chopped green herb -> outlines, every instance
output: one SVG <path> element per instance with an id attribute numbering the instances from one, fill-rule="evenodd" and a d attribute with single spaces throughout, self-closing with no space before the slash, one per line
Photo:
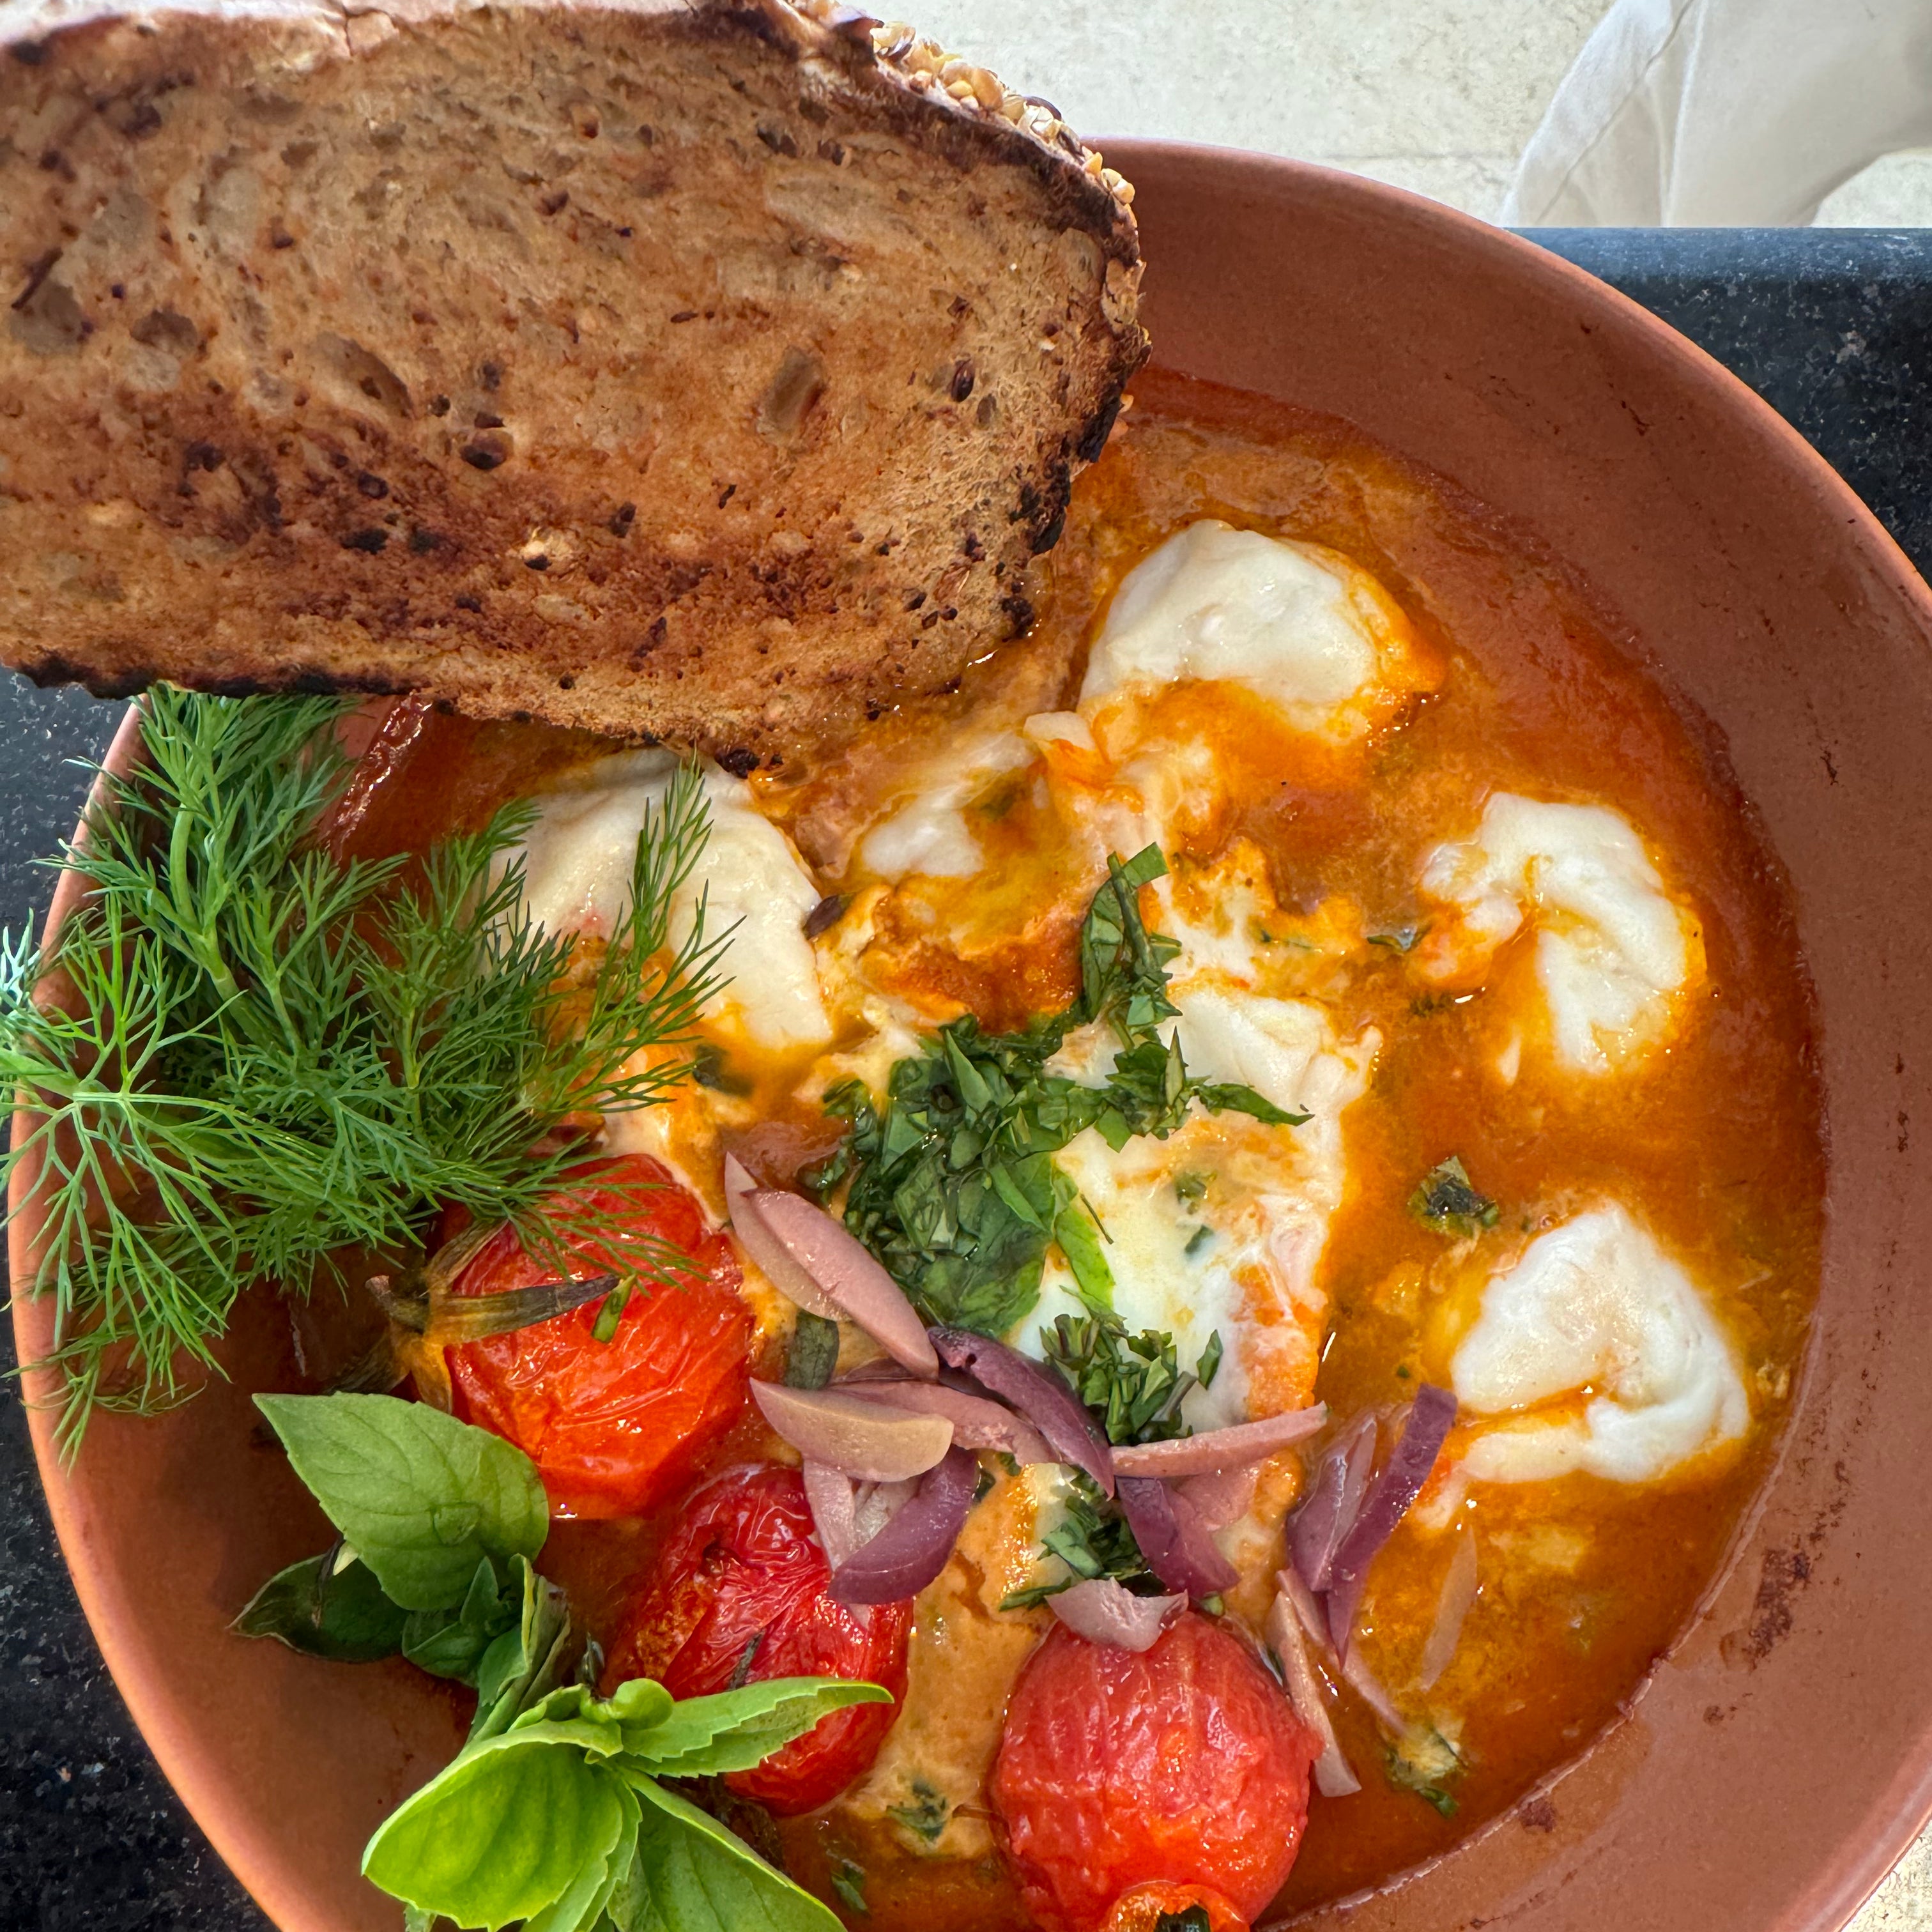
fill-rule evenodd
<path id="1" fill-rule="evenodd" d="M 1204 1223 L 1193 1230 L 1183 1250 L 1184 1258 L 1191 1260 L 1197 1258 L 1215 1240 L 1215 1229 Z"/>
<path id="2" fill-rule="evenodd" d="M 1090 1126 L 1118 1149 L 1138 1134 L 1166 1138 L 1198 1103 L 1210 1111 L 1242 1112 L 1270 1124 L 1298 1124 L 1308 1116 L 1284 1112 L 1247 1087 L 1198 1081 L 1187 1073 L 1178 1041 L 1162 1042 L 1156 1028 L 1177 1012 L 1166 992 L 1166 965 L 1179 950 L 1174 940 L 1146 932 L 1138 907 L 1138 890 L 1166 870 L 1159 850 L 1151 845 L 1124 863 L 1115 857 L 1084 920 L 1079 942 L 1081 992 L 1072 1006 L 1012 1034 L 986 1035 L 970 1016 L 947 1024 L 922 1050 L 893 1066 L 883 1108 L 857 1081 L 832 1088 L 825 1104 L 850 1124 L 838 1150 L 806 1179 L 822 1199 L 849 1180 L 844 1220 L 909 1293 L 924 1318 L 1001 1335 L 1027 1314 L 1036 1300 L 1048 1245 L 1058 1239 L 1090 1306 L 1111 1302 L 1111 1277 L 1093 1230 L 1066 1218 L 1078 1192 L 1051 1157 Z M 1115 1063 L 1104 1084 L 1089 1087 L 1046 1070 L 1070 1033 L 1088 1024 L 1105 1024 L 1118 1042 Z"/>
<path id="3" fill-rule="evenodd" d="M 1151 1329 L 1132 1336 L 1111 1312 L 1097 1312 L 1084 1316 L 1061 1316 L 1039 1334 L 1044 1358 L 1056 1367 L 1100 1421 L 1110 1442 L 1118 1445 L 1173 1438 L 1190 1432 L 1179 1413 L 1181 1403 L 1200 1378 L 1180 1367 L 1172 1335 Z"/>
<path id="4" fill-rule="evenodd" d="M 1208 1188 L 1210 1177 L 1203 1173 L 1189 1172 L 1176 1175 L 1173 1183 L 1174 1191 L 1179 1200 L 1186 1205 L 1197 1204 L 1203 1199 Z"/>
<path id="5" fill-rule="evenodd" d="M 1138 1581 L 1156 1588 L 1131 1531 L 1112 1502 L 1088 1477 L 1076 1476 L 1066 1503 L 1064 1521 L 1046 1533 L 1042 1540 L 1046 1550 L 1063 1558 L 1071 1574 L 1059 1580 L 1013 1592 L 1004 1598 L 1000 1608 L 1009 1611 L 1032 1607 L 1076 1582 L 1106 1577 L 1131 1586 Z"/>
<path id="6" fill-rule="evenodd" d="M 1112 1311 L 1114 1281 L 1102 1245 L 1106 1232 L 1083 1203 L 1076 1202 L 1061 1211 L 1054 1222 L 1054 1235 L 1073 1276 L 1078 1298 L 1088 1307 L 1096 1311 Z"/>
<path id="7" fill-rule="evenodd" d="M 1203 1904 L 1196 1904 L 1178 1912 L 1163 1912 L 1156 1916 L 1152 1932 L 1210 1932 L 1211 1922 L 1208 1907 Z"/>
<path id="8" fill-rule="evenodd" d="M 952 1808 L 944 1796 L 920 1778 L 914 1778 L 911 1800 L 908 1804 L 886 1807 L 887 1814 L 930 1846 L 946 1829 Z"/>
<path id="9" fill-rule="evenodd" d="M 808 1390 L 823 1388 L 832 1380 L 841 1344 L 838 1322 L 802 1309 L 799 1311 L 784 1376 L 786 1386 Z"/>
<path id="10" fill-rule="evenodd" d="M 1430 1804 L 1445 1819 L 1456 1816 L 1459 1804 L 1448 1787 L 1464 1768 L 1460 1751 L 1438 1731 L 1432 1728 L 1416 1730 L 1386 1748 L 1385 1773 L 1391 1785 L 1411 1791 Z"/>
<path id="11" fill-rule="evenodd" d="M 1438 1232 L 1455 1238 L 1471 1238 L 1496 1225 L 1499 1212 L 1497 1203 L 1479 1192 L 1472 1184 L 1459 1156 L 1452 1156 L 1434 1168 L 1411 1196 L 1408 1204 L 1412 1214 Z"/>
<path id="12" fill-rule="evenodd" d="M 848 1858 L 839 1861 L 832 1870 L 830 1883 L 840 1899 L 853 1910 L 861 1914 L 869 1914 L 869 1909 L 863 1889 L 866 1875 L 862 1868 Z"/>
<path id="13" fill-rule="evenodd" d="M 712 1042 L 704 1042 L 695 1049 L 692 1058 L 692 1078 L 697 1084 L 726 1095 L 736 1097 L 747 1097 L 754 1090 L 752 1081 L 731 1071 L 722 1049 Z"/>
<path id="14" fill-rule="evenodd" d="M 1213 1330 L 1197 1362 L 1195 1373 L 1200 1386 L 1204 1390 L 1211 1388 L 1223 1357 L 1224 1349 L 1221 1336 L 1217 1330 Z"/>

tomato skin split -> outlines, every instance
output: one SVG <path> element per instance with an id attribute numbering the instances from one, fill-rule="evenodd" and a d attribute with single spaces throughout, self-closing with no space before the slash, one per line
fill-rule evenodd
<path id="1" fill-rule="evenodd" d="M 574 1278 L 626 1268 L 626 1246 L 654 1237 L 690 1257 L 689 1274 L 634 1286 L 608 1343 L 595 1337 L 601 1300 L 524 1329 L 451 1348 L 447 1354 L 456 1414 L 505 1437 L 532 1456 L 559 1517 L 603 1518 L 639 1514 L 675 1491 L 725 1436 L 746 1407 L 752 1320 L 738 1292 L 742 1274 L 728 1238 L 708 1228 L 701 1206 L 658 1162 L 633 1154 L 588 1162 L 572 1172 L 572 1189 L 598 1216 L 598 1233 L 569 1241 Z M 552 1266 L 530 1256 L 509 1228 L 498 1231 L 452 1283 L 452 1294 L 464 1297 L 536 1285 L 555 1277 Z"/>
<path id="2" fill-rule="evenodd" d="M 1177 1916 L 1197 1906 L 1206 1908 L 1209 1932 L 1249 1932 L 1248 1924 L 1224 1894 L 1207 1886 L 1173 1884 L 1157 1881 L 1135 1886 L 1115 1900 L 1101 1932 L 1154 1932 L 1162 1917 Z"/>
<path id="3" fill-rule="evenodd" d="M 1121 1894 L 1155 1882 L 1220 1898 L 1241 1921 L 1252 1921 L 1279 1891 L 1293 1864 L 1306 1818 L 1310 1770 L 1318 1748 L 1265 1670 L 1239 1638 L 1195 1612 L 1180 1616 L 1144 1654 L 1092 1643 L 1058 1626 L 1028 1661 L 1013 1691 L 989 1790 L 1028 1909 L 1046 1932 L 1102 1932 Z"/>
<path id="4" fill-rule="evenodd" d="M 791 1676 L 828 1676 L 880 1684 L 898 1700 L 905 1691 L 914 1605 L 910 1599 L 859 1612 L 834 1602 L 827 1592 L 832 1571 L 814 1534 L 801 1475 L 795 1468 L 764 1463 L 728 1470 L 704 1486 L 686 1503 L 661 1548 L 655 1569 L 611 1646 L 604 1680 L 607 1691 L 634 1676 L 654 1678 L 678 1698 L 714 1694 L 740 1683 Z M 836 1711 L 754 1768 L 726 1777 L 730 1788 L 785 1816 L 811 1810 L 830 1801 L 870 1767 L 898 1712 L 897 1701 Z"/>

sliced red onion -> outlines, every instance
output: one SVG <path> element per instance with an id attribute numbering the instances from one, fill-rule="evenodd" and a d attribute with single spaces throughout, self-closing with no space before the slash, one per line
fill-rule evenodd
<path id="1" fill-rule="evenodd" d="M 807 1458 L 800 1472 L 814 1526 L 832 1571 L 836 1572 L 859 1546 L 861 1540 L 857 1531 L 854 1485 L 848 1476 L 825 1464 Z"/>
<path id="2" fill-rule="evenodd" d="M 728 1154 L 724 1163 L 724 1192 L 733 1233 L 745 1252 L 775 1287 L 800 1306 L 824 1318 L 837 1319 L 842 1312 L 787 1250 L 760 1216 L 752 1198 L 759 1191 L 754 1180 L 734 1156 Z"/>
<path id="3" fill-rule="evenodd" d="M 878 1380 L 850 1384 L 860 1399 L 906 1412 L 944 1417 L 953 1424 L 953 1441 L 964 1448 L 1000 1450 L 1012 1456 L 1022 1466 L 1058 1460 L 1040 1432 L 1004 1406 L 986 1396 L 960 1392 L 938 1383 L 907 1379 L 896 1382 Z"/>
<path id="4" fill-rule="evenodd" d="M 1457 1533 L 1440 1593 L 1436 1616 L 1421 1655 L 1418 1682 L 1424 1693 L 1432 1689 L 1450 1663 L 1459 1646 L 1465 1620 L 1478 1593 L 1479 1579 L 1475 1536 L 1466 1529 Z"/>
<path id="5" fill-rule="evenodd" d="M 919 1478 L 855 1485 L 855 1546 L 861 1546 L 871 1541 L 918 1491 Z"/>
<path id="6" fill-rule="evenodd" d="M 746 1205 L 842 1314 L 867 1333 L 899 1362 L 919 1376 L 931 1377 L 939 1366 L 931 1341 L 902 1289 L 865 1246 L 837 1220 L 798 1195 L 761 1189 L 744 1198 Z"/>
<path id="7" fill-rule="evenodd" d="M 1047 1599 L 1058 1620 L 1089 1642 L 1142 1653 L 1150 1648 L 1174 1615 L 1185 1607 L 1187 1599 L 1181 1593 L 1150 1598 L 1136 1596 L 1113 1579 L 1084 1580 Z"/>
<path id="8" fill-rule="evenodd" d="M 902 1382 L 912 1379 L 904 1366 L 890 1357 L 884 1356 L 856 1364 L 851 1369 L 840 1371 L 836 1380 L 838 1385 L 882 1382 Z"/>
<path id="9" fill-rule="evenodd" d="M 938 1464 L 951 1447 L 953 1425 L 943 1417 L 909 1414 L 836 1390 L 803 1390 L 770 1382 L 753 1380 L 751 1394 L 772 1429 L 805 1457 L 854 1480 L 889 1481 L 923 1473 Z"/>
<path id="10" fill-rule="evenodd" d="M 1336 1668 L 1342 1681 L 1353 1690 L 1392 1735 L 1402 1738 L 1412 1730 L 1389 1694 L 1357 1652 L 1352 1652 L 1346 1659 L 1337 1661 Z M 1279 1574 L 1278 1583 L 1290 1599 L 1303 1630 L 1309 1640 L 1331 1655 L 1326 1610 L 1292 1568 Z"/>
<path id="11" fill-rule="evenodd" d="M 1285 1573 L 1264 1624 L 1264 1636 L 1281 1664 L 1288 1696 L 1298 1718 L 1316 1737 L 1322 1748 L 1312 1769 L 1318 1790 L 1325 1796 L 1339 1798 L 1361 1789 L 1335 1734 L 1322 1682 L 1310 1654 L 1307 1638 L 1288 1593 L 1288 1575 Z"/>
<path id="12" fill-rule="evenodd" d="M 1157 1478 L 1123 1477 L 1116 1488 L 1118 1503 L 1150 1570 L 1171 1591 L 1179 1591 L 1195 1599 L 1212 1596 L 1234 1586 L 1239 1574 L 1220 1551 L 1192 1508 Z"/>
<path id="13" fill-rule="evenodd" d="M 1367 1492 L 1353 1525 L 1335 1552 L 1326 1598 L 1331 1641 L 1339 1658 L 1347 1662 L 1356 1613 L 1370 1563 L 1390 1537 L 1428 1478 L 1456 1414 L 1456 1399 L 1448 1390 L 1426 1384 L 1418 1389 L 1393 1454 Z"/>
<path id="14" fill-rule="evenodd" d="M 1290 1525 L 1290 1543 L 1295 1569 L 1311 1591 L 1324 1590 L 1330 1582 L 1334 1556 L 1353 1525 L 1370 1478 L 1376 1446 L 1376 1424 L 1373 1412 L 1365 1412 L 1329 1446 L 1318 1463 L 1307 1496 Z"/>
<path id="15" fill-rule="evenodd" d="M 944 1570 L 970 1509 L 980 1477 L 976 1460 L 964 1449 L 954 1448 L 922 1478 L 916 1495 L 898 1510 L 882 1530 L 851 1556 L 833 1577 L 828 1594 L 836 1600 L 852 1607 L 896 1602 L 913 1598 Z"/>
<path id="16" fill-rule="evenodd" d="M 1211 1532 L 1226 1528 L 1245 1514 L 1252 1502 L 1259 1474 L 1259 1464 L 1252 1465 L 1187 1478 L 1176 1484 L 1176 1492 L 1192 1506 L 1205 1528 Z"/>
<path id="17" fill-rule="evenodd" d="M 1115 1448 L 1112 1453 L 1116 1474 L 1168 1478 L 1215 1473 L 1250 1464 L 1318 1432 L 1327 1420 L 1326 1406 L 1319 1405 L 1252 1422 L 1168 1441 Z"/>
<path id="18" fill-rule="evenodd" d="M 988 1393 L 1008 1403 L 1036 1426 L 1057 1456 L 1087 1472 L 1109 1496 L 1114 1493 L 1114 1479 L 1110 1448 L 1084 1406 L 1063 1380 L 994 1339 L 954 1328 L 935 1328 L 929 1334 L 938 1358 L 949 1367 L 966 1371 Z"/>

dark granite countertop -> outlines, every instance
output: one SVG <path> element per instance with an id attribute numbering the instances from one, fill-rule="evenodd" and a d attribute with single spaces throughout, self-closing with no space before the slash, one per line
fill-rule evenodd
<path id="1" fill-rule="evenodd" d="M 17 1400 L 8 1384 L 0 1394 L 0 1927 L 52 1932 L 262 1932 L 267 1923 L 214 1856 L 155 1768 L 102 1666 L 52 1540 Z M 1932 571 L 1932 231 L 1639 231 L 1543 230 L 1532 237 L 1625 290 L 1732 368 L 1807 436 L 1871 506 L 1921 568 Z M 40 693 L 0 674 L 0 922 L 11 926 L 44 909 L 51 882 L 33 861 L 53 851 L 74 823 L 87 774 L 62 760 L 99 754 L 122 710 L 68 690 Z"/>

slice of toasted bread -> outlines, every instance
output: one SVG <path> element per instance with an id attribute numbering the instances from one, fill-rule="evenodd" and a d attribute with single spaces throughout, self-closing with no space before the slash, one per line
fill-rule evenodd
<path id="1" fill-rule="evenodd" d="M 421 691 L 476 716 L 525 717 L 703 747 L 739 770 L 832 735 L 904 692 L 934 691 L 1028 620 L 1028 562 L 1057 538 L 1072 472 L 1097 454 L 1144 346 L 1131 191 L 1057 120 L 979 69 L 825 0 L 628 0 L 489 6 L 406 0 L 379 12 L 257 0 L 134 13 L 0 3 L 0 658 L 35 677 L 124 694 L 158 677 L 219 690 Z"/>

